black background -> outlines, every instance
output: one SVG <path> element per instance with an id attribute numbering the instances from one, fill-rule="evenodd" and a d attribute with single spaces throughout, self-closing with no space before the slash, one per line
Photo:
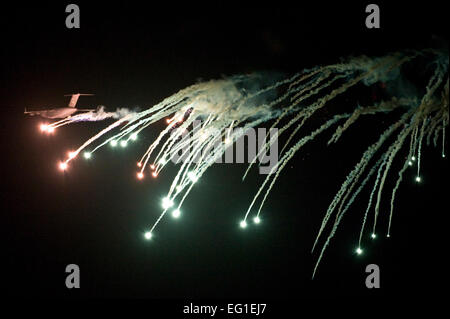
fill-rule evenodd
<path id="1" fill-rule="evenodd" d="M 77 1 L 81 11 L 81 29 L 65 29 L 65 3 L 37 2 L 2 5 L 1 10 L 1 188 L 1 257 L 2 288 L 9 297 L 63 297 L 140 297 L 158 299 L 226 298 L 236 300 L 251 298 L 258 300 L 324 298 L 369 301 L 371 297 L 418 298 L 437 295 L 446 272 L 447 228 L 442 221 L 448 212 L 448 162 L 440 157 L 441 148 L 423 147 L 423 184 L 415 185 L 413 173 L 407 172 L 398 194 L 391 238 L 384 238 L 390 197 L 385 197 L 378 237 L 375 241 L 365 238 L 364 255 L 357 257 L 354 253 L 368 194 L 366 190 L 349 212 L 325 256 L 315 279 L 310 280 L 317 255 L 311 255 L 310 251 L 325 210 L 345 177 L 368 145 L 373 143 L 390 117 L 372 118 L 351 128 L 336 145 L 326 146 L 327 139 L 320 138 L 297 155 L 280 179 L 264 209 L 262 225 L 242 231 L 237 225 L 263 178 L 254 171 L 247 182 L 240 183 L 246 165 L 218 165 L 210 169 L 191 194 L 179 221 L 163 220 L 151 242 L 143 241 L 142 234 L 154 221 L 160 211 L 159 203 L 175 171 L 174 166 L 158 179 L 136 183 L 135 162 L 164 124 L 157 124 L 140 137 L 139 142 L 125 151 L 106 149 L 98 153 L 92 162 L 76 161 L 65 175 L 54 166 L 65 153 L 104 127 L 105 123 L 76 124 L 59 130 L 52 138 L 38 134 L 39 119 L 24 117 L 23 107 L 66 105 L 64 94 L 79 92 L 95 93 L 95 97 L 81 98 L 79 106 L 147 107 L 197 81 L 263 70 L 281 71 L 288 74 L 319 64 L 333 63 L 346 56 L 363 54 L 375 56 L 402 49 L 447 46 L 446 13 L 441 4 L 428 1 L 419 5 L 404 1 L 377 2 L 381 9 L 381 30 L 367 30 L 364 24 L 366 3 L 280 2 L 265 3 L 211 2 L 204 3 L 100 2 Z M 381 290 L 368 290 L 365 286 L 365 265 L 376 262 L 381 268 Z M 65 266 L 72 262 L 81 267 L 81 290 L 68 290 L 65 286 Z M 393 169 L 391 184 L 397 174 Z"/>

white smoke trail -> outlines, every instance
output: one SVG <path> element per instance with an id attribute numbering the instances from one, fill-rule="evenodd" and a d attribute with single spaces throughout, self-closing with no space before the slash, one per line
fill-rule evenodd
<path id="1" fill-rule="evenodd" d="M 268 133 L 261 148 L 248 166 L 243 177 L 244 180 L 255 161 L 283 134 L 290 132 L 281 151 L 282 155 L 253 198 L 241 224 L 245 227 L 247 218 L 260 196 L 265 191 L 256 214 L 258 220 L 263 206 L 286 164 L 309 142 L 341 120 L 346 119 L 333 133 L 327 144 L 338 142 L 344 132 L 363 116 L 374 116 L 380 113 L 392 113 L 396 120 L 389 127 L 384 127 L 376 142 L 365 151 L 332 200 L 323 219 L 313 246 L 313 251 L 329 223 L 331 217 L 335 216 L 331 230 L 325 240 L 314 268 L 314 274 L 331 239 L 335 234 L 342 218 L 373 174 L 378 170 L 359 234 L 359 246 L 374 195 L 377 190 L 373 228 L 375 232 L 383 188 L 394 160 L 409 137 L 409 155 L 399 172 L 399 176 L 392 192 L 388 231 L 389 236 L 394 206 L 394 198 L 405 171 L 417 158 L 419 176 L 423 140 L 426 135 L 428 141 L 434 133 L 434 144 L 442 131 L 442 157 L 444 157 L 445 129 L 448 124 L 448 54 L 433 50 L 424 50 L 390 54 L 381 58 L 356 57 L 337 64 L 311 68 L 287 78 L 272 74 L 250 74 L 198 83 L 182 90 L 141 112 L 137 112 L 122 108 L 110 113 L 102 107 L 90 112 L 78 114 L 48 125 L 52 129 L 74 123 L 98 121 L 113 119 L 113 123 L 80 145 L 63 163 L 62 169 L 82 151 L 86 149 L 87 158 L 94 152 L 107 145 L 125 147 L 147 128 L 165 118 L 167 125 L 152 142 L 138 161 L 138 178 L 144 178 L 144 173 L 149 165 L 154 178 L 164 170 L 168 161 L 179 157 L 179 166 L 163 204 L 163 211 L 146 234 L 148 240 L 169 209 L 176 207 L 177 216 L 184 202 L 196 183 L 211 166 L 218 161 L 232 144 L 244 135 L 245 130 L 272 121 L 271 128 L 276 127 L 283 119 L 287 122 L 278 131 L 278 135 L 269 137 Z M 405 97 L 394 94 L 389 99 L 367 106 L 358 106 L 347 115 L 335 109 L 313 132 L 298 137 L 293 146 L 288 147 L 306 123 L 316 112 L 329 105 L 330 101 L 363 85 L 370 86 L 379 81 L 389 84 L 402 76 L 401 68 L 419 58 L 425 58 L 435 63 L 435 69 L 425 89 L 425 94 Z M 202 126 L 195 127 L 196 120 L 202 120 Z M 178 156 L 183 151 L 183 157 Z"/>

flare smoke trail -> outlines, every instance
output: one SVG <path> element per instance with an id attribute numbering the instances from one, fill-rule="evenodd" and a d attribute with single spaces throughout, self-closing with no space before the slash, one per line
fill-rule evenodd
<path id="1" fill-rule="evenodd" d="M 371 237 L 376 236 L 381 201 L 385 192 L 386 180 L 401 149 L 406 148 L 407 153 L 394 188 L 391 193 L 389 223 L 386 236 L 390 236 L 395 196 L 407 168 L 416 164 L 416 181 L 421 182 L 420 168 L 424 140 L 437 146 L 439 137 L 442 136 L 442 157 L 444 157 L 445 129 L 449 121 L 448 103 L 449 99 L 448 62 L 448 52 L 429 49 L 389 54 L 378 58 L 360 57 L 350 58 L 340 63 L 312 68 L 285 78 L 262 73 L 238 76 L 196 84 L 180 91 L 146 110 L 136 113 L 124 110 L 108 113 L 101 109 L 67 118 L 47 126 L 50 131 L 65 125 L 82 121 L 95 121 L 113 118 L 117 120 L 84 143 L 59 165 L 62 170 L 84 149 L 87 158 L 107 144 L 125 147 L 129 141 L 135 140 L 142 131 L 155 122 L 166 119 L 168 125 L 153 142 L 138 161 L 138 178 L 143 178 L 148 165 L 154 178 L 159 175 L 168 161 L 176 157 L 179 151 L 188 146 L 191 150 L 179 164 L 178 171 L 163 202 L 163 211 L 144 236 L 149 240 L 158 224 L 170 209 L 175 218 L 181 214 L 181 207 L 196 182 L 246 130 L 273 120 L 272 127 L 287 122 L 278 129 L 278 135 L 286 135 L 287 141 L 282 149 L 279 161 L 257 191 L 240 225 L 245 228 L 250 214 L 254 215 L 254 223 L 259 223 L 262 208 L 276 182 L 287 164 L 305 144 L 335 127 L 328 144 L 337 142 L 348 128 L 363 116 L 391 113 L 398 119 L 383 129 L 377 140 L 373 141 L 344 181 L 327 209 L 313 246 L 313 252 L 323 237 L 324 241 L 319 252 L 313 276 L 343 217 L 362 189 L 373 181 L 367 208 L 362 220 L 357 253 L 362 253 L 362 237 L 370 218 L 369 213 L 373 211 Z M 306 121 L 335 98 L 361 86 L 371 86 L 378 82 L 384 82 L 390 92 L 390 97 L 370 105 L 358 106 L 348 113 L 342 113 L 338 110 L 312 132 L 299 134 Z M 432 70 L 427 84 L 416 90 L 401 90 L 399 86 L 404 86 L 402 69 L 422 64 L 423 69 Z M 244 174 L 243 180 L 257 159 L 278 137 L 267 138 L 264 145 Z M 194 120 L 203 120 L 200 129 L 192 129 Z M 259 199 L 258 209 L 252 209 Z M 239 126 L 244 130 L 233 130 Z"/>
<path id="2" fill-rule="evenodd" d="M 131 116 L 135 116 L 136 113 L 124 108 L 120 108 L 113 112 L 106 112 L 104 106 L 99 106 L 95 111 L 91 111 L 71 116 L 68 117 L 53 123 L 45 126 L 45 130 L 50 130 L 51 131 L 58 127 L 77 122 L 86 122 L 101 121 L 107 119 L 119 119 L 125 117 Z"/>

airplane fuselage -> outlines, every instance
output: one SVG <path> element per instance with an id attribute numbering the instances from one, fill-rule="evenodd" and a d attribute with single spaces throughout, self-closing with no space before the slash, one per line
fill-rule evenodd
<path id="1" fill-rule="evenodd" d="M 66 117 L 70 116 L 78 111 L 79 111 L 79 109 L 70 107 L 63 107 L 65 108 L 60 108 L 47 110 L 33 111 L 26 112 L 26 114 L 28 114 L 32 116 L 40 116 L 45 118 L 54 119 L 66 118 Z"/>
<path id="2" fill-rule="evenodd" d="M 72 115 L 77 112 L 87 112 L 96 111 L 93 109 L 79 109 L 75 107 L 80 96 L 90 96 L 94 94 L 85 94 L 77 93 L 75 94 L 65 95 L 67 96 L 71 96 L 71 99 L 67 107 L 55 108 L 44 110 L 27 111 L 26 108 L 24 113 L 33 116 L 38 116 L 50 119 L 61 119 L 66 118 Z"/>

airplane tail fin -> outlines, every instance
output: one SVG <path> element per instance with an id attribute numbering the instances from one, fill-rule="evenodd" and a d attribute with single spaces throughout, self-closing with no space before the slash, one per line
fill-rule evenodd
<path id="1" fill-rule="evenodd" d="M 68 94 L 63 96 L 71 96 L 71 98 L 69 102 L 68 107 L 72 107 L 73 108 L 75 107 L 80 96 L 92 96 L 95 94 L 85 94 L 78 93 L 74 94 Z"/>

